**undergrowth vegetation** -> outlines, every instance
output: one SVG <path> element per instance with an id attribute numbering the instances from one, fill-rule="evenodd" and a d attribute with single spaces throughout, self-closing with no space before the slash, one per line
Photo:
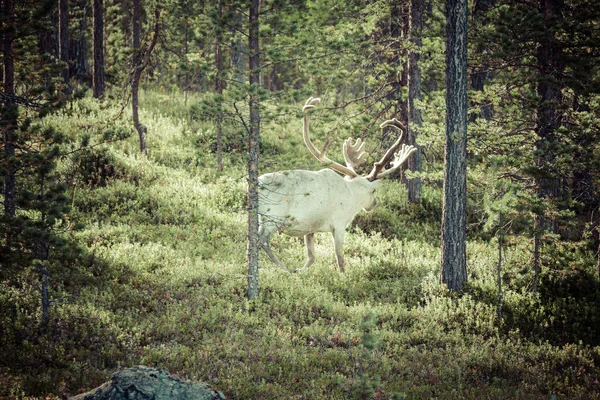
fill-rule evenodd
<path id="1" fill-rule="evenodd" d="M 138 154 L 136 138 L 128 132 L 129 116 L 118 108 L 84 99 L 45 123 L 59 126 L 87 147 L 62 160 L 73 205 L 69 217 L 73 227 L 64 236 L 80 249 L 77 263 L 51 277 L 53 301 L 49 328 L 39 332 L 38 275 L 25 273 L 18 284 L 0 287 L 0 398 L 46 397 L 80 393 L 104 382 L 119 368 L 143 364 L 170 371 L 186 379 L 205 381 L 234 399 L 468 398 L 477 399 L 600 398 L 600 285 L 592 254 L 582 244 L 545 249 L 546 261 L 538 294 L 531 294 L 531 239 L 518 236 L 506 237 L 501 267 L 503 283 L 501 305 L 497 286 L 498 244 L 496 237 L 469 231 L 468 255 L 469 286 L 462 295 L 448 293 L 439 283 L 441 190 L 438 184 L 425 185 L 421 205 L 408 204 L 405 188 L 397 181 L 384 182 L 376 211 L 360 214 L 349 229 L 345 247 L 347 272 L 338 273 L 329 235 L 317 235 L 316 262 L 308 271 L 286 275 L 261 254 L 260 299 L 250 304 L 246 299 L 246 255 L 245 162 L 239 127 L 232 125 L 225 135 L 230 151 L 225 156 L 223 173 L 217 173 L 212 124 L 194 117 L 195 110 L 174 94 L 145 93 L 140 118 L 149 126 L 148 158 Z M 293 113 L 263 126 L 263 173 L 288 168 L 321 169 L 302 146 L 299 120 Z M 297 268 L 305 262 L 302 240 L 281 235 L 273 237 L 272 246 L 287 266 Z"/>

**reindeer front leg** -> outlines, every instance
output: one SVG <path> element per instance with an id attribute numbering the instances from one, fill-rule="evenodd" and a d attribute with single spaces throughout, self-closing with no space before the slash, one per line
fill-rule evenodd
<path id="1" fill-rule="evenodd" d="M 333 235 L 334 246 L 335 250 L 338 267 L 340 270 L 340 272 L 344 272 L 344 260 L 343 247 L 345 235 L 345 229 L 336 229 L 334 228 L 332 233 Z"/>
<path id="2" fill-rule="evenodd" d="M 301 268 L 296 271 L 297 272 L 302 271 L 307 269 L 315 262 L 314 243 L 314 233 L 310 233 L 304 236 L 307 253 L 307 259 L 305 265 Z"/>

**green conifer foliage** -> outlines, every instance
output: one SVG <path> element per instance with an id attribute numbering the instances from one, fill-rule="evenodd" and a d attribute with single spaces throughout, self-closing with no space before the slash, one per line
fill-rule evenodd
<path id="1" fill-rule="evenodd" d="M 6 185 L 12 172 L 14 189 L 10 195 L 4 191 L 3 203 L 14 202 L 14 210 L 3 209 L 0 213 L 0 282 L 4 290 L 27 291 L 35 288 L 41 299 L 37 304 L 3 304 L 0 308 L 6 311 L 0 318 L 12 320 L 9 326 L 18 329 L 6 331 L 5 341 L 18 340 L 20 334 L 39 325 L 44 326 L 49 322 L 53 288 L 62 285 L 62 280 L 71 263 L 74 253 L 64 234 L 70 225 L 66 217 L 70 205 L 64 180 L 56 168 L 61 156 L 61 147 L 65 142 L 65 136 L 55 129 L 44 124 L 42 118 L 65 104 L 66 98 L 61 89 L 63 84 L 63 66 L 47 55 L 37 53 L 38 29 L 50 29 L 49 10 L 46 3 L 40 2 L 33 5 L 16 4 L 14 20 L 9 28 L 15 33 L 12 48 L 15 64 L 14 95 L 8 95 L 0 106 L 2 120 L 11 122 L 4 139 L 5 155 L 10 148 L 10 157 L 3 157 L 0 166 L 4 179 L 1 185 Z"/>

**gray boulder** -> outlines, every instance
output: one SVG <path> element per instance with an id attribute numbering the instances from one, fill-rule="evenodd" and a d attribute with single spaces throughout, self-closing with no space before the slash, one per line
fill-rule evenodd
<path id="1" fill-rule="evenodd" d="M 113 375 L 110 381 L 97 388 L 85 393 L 72 397 L 71 400 L 174 400 L 178 399 L 185 400 L 222 400 L 226 397 L 220 392 L 216 391 L 206 384 L 195 382 L 185 382 L 170 375 L 169 372 L 143 366 L 138 366 L 123 370 Z"/>

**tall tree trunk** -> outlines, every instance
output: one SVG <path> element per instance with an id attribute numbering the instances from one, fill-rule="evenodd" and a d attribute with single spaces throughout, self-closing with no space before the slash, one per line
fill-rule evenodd
<path id="1" fill-rule="evenodd" d="M 217 8 L 219 26 L 216 27 L 216 35 L 215 58 L 217 72 L 215 84 L 218 104 L 218 113 L 216 121 L 217 147 L 217 164 L 218 172 L 222 172 L 223 168 L 223 163 L 222 159 L 223 155 L 222 124 L 223 120 L 222 111 L 223 79 L 222 78 L 223 69 L 222 48 L 222 37 L 221 22 L 223 15 L 223 9 L 222 0 L 219 0 Z"/>
<path id="2" fill-rule="evenodd" d="M 63 69 L 63 78 L 65 85 L 65 92 L 69 91 L 68 87 L 70 79 L 69 70 L 69 47 L 68 24 L 69 20 L 68 11 L 68 0 L 59 0 L 58 6 L 59 16 L 59 22 L 58 26 L 59 32 L 59 59 L 66 64 Z"/>
<path id="3" fill-rule="evenodd" d="M 74 76 L 80 81 L 85 82 L 89 82 L 90 76 L 90 68 L 88 60 L 88 41 L 86 37 L 86 33 L 88 28 L 88 1 L 79 1 L 77 4 L 80 10 L 78 33 L 78 39 L 74 42 L 75 64 Z"/>
<path id="4" fill-rule="evenodd" d="M 536 114 L 536 122 L 535 131 L 537 136 L 536 145 L 538 176 L 536 180 L 537 192 L 537 197 L 549 201 L 555 200 L 559 196 L 560 180 L 554 172 L 555 157 L 553 148 L 559 140 L 556 135 L 556 130 L 561 124 L 561 115 L 558 107 L 562 99 L 561 88 L 557 85 L 564 70 L 564 65 L 561 55 L 561 50 L 556 38 L 556 23 L 561 20 L 564 5 L 563 0 L 540 0 L 539 11 L 545 20 L 545 31 L 538 44 L 537 53 L 537 64 L 539 72 L 537 87 L 538 104 Z M 543 232 L 548 230 L 556 232 L 556 224 L 544 215 L 537 215 L 536 220 L 536 226 L 534 230 L 534 277 L 533 292 L 537 291 L 541 267 L 540 258 L 540 252 Z"/>
<path id="5" fill-rule="evenodd" d="M 103 96 L 105 89 L 105 73 L 104 69 L 105 65 L 104 58 L 104 23 L 103 0 L 93 0 L 93 58 L 94 62 L 93 85 L 93 95 L 95 98 L 99 98 Z"/>
<path id="6" fill-rule="evenodd" d="M 146 137 L 147 129 L 145 125 L 141 124 L 139 117 L 139 85 L 142 73 L 149 63 L 153 51 L 157 43 L 160 29 L 160 11 L 157 6 L 154 11 L 155 22 L 151 41 L 148 47 L 143 52 L 140 48 L 141 12 L 141 7 L 140 0 L 133 0 L 133 25 L 132 29 L 133 35 L 132 40 L 134 52 L 133 58 L 132 95 L 132 114 L 134 126 L 139 135 L 140 150 L 143 154 L 147 154 L 147 148 Z"/>
<path id="7" fill-rule="evenodd" d="M 408 124 L 408 106 L 407 99 L 402 97 L 402 88 L 407 85 L 408 71 L 408 63 L 404 61 L 406 58 L 406 49 L 403 43 L 408 28 L 407 21 L 408 8 L 404 2 L 399 2 L 395 0 L 390 0 L 390 16 L 389 35 L 391 42 L 392 53 L 382 55 L 387 62 L 394 67 L 392 74 L 389 78 L 391 88 L 387 96 L 394 108 L 394 117 L 401 121 L 406 127 Z M 390 127 L 384 128 L 381 143 L 381 147 L 385 149 L 390 147 L 394 143 L 396 139 L 397 130 Z M 401 176 L 401 172 L 397 171 L 390 176 L 390 179 L 396 180 Z"/>
<path id="8" fill-rule="evenodd" d="M 446 99 L 446 140 L 444 174 L 444 191 L 442 225 L 442 250 L 441 281 L 447 285 L 450 290 L 457 291 L 462 289 L 467 280 L 466 259 L 466 162 L 467 136 L 467 10 L 468 4 L 467 0 L 446 0 L 446 84 L 447 88 Z"/>
<path id="9" fill-rule="evenodd" d="M 419 64 L 422 41 L 421 37 L 423 25 L 423 16 L 424 4 L 423 0 L 411 0 L 410 11 L 410 25 L 409 33 L 412 44 L 408 59 L 408 116 L 409 122 L 407 126 L 408 132 L 406 143 L 410 145 L 414 145 L 418 149 L 414 156 L 410 158 L 407 163 L 407 169 L 414 172 L 421 171 L 421 151 L 420 147 L 417 143 L 417 135 L 422 123 L 422 118 L 420 109 L 414 104 L 420 99 L 421 87 L 421 77 Z M 420 201 L 422 188 L 421 178 L 406 179 L 406 184 L 408 191 L 408 198 L 410 202 L 416 203 Z"/>
<path id="10" fill-rule="evenodd" d="M 408 106 L 407 99 L 402 97 L 402 87 L 407 87 L 408 75 L 408 66 L 407 57 L 406 46 L 402 45 L 408 34 L 408 19 L 409 8 L 405 2 L 400 2 L 391 0 L 389 33 L 390 37 L 393 42 L 393 53 L 388 62 L 396 68 L 395 75 L 391 78 L 392 86 L 389 97 L 395 104 L 395 111 L 396 117 L 406 126 L 408 123 Z M 396 130 L 392 129 L 386 131 L 382 147 L 387 148 L 394 142 L 396 138 L 388 136 L 388 132 L 395 134 Z"/>
<path id="11" fill-rule="evenodd" d="M 561 115 L 558 107 L 562 99 L 561 89 L 557 84 L 564 70 L 564 63 L 561 56 L 561 50 L 555 37 L 556 21 L 560 21 L 564 5 L 562 0 L 540 0 L 540 12 L 543 16 L 545 21 L 545 33 L 538 44 L 537 53 L 537 63 L 539 74 L 537 86 L 538 106 L 537 106 L 535 131 L 537 136 L 536 149 L 538 154 L 537 165 L 543 178 L 537 179 L 538 193 L 540 198 L 557 198 L 559 189 L 559 181 L 554 172 L 554 165 L 555 159 L 553 147 L 558 141 L 555 132 L 561 124 Z"/>
<path id="12" fill-rule="evenodd" d="M 132 93 L 132 116 L 135 129 L 138 133 L 140 150 L 143 154 L 147 154 L 146 135 L 146 127 L 139 122 L 139 83 L 143 69 L 141 65 L 141 48 L 141 18 L 142 14 L 141 9 L 141 0 L 132 0 L 132 37 L 133 59 Z"/>
<path id="13" fill-rule="evenodd" d="M 5 175 L 4 176 L 4 212 L 5 216 L 13 218 L 16 216 L 16 167 L 11 161 L 15 154 L 15 137 L 16 121 L 18 113 L 17 105 L 14 101 L 14 73 L 15 75 L 12 45 L 14 37 L 14 33 L 12 29 L 8 29 L 4 31 L 2 47 L 3 49 L 3 65 L 4 93 L 7 95 L 4 109 L 0 118 L 0 125 L 2 129 L 4 152 Z M 3 0 L 3 13 L 8 25 L 11 26 L 14 24 L 14 0 Z"/>
<path id="14" fill-rule="evenodd" d="M 249 126 L 248 149 L 249 154 L 248 169 L 248 290 L 248 298 L 253 299 L 257 297 L 259 292 L 259 280 L 258 257 L 259 252 L 258 233 L 258 175 L 260 134 L 259 87 L 260 83 L 258 22 L 259 14 L 259 0 L 251 0 L 249 14 L 249 81 L 250 85 L 249 112 Z"/>

